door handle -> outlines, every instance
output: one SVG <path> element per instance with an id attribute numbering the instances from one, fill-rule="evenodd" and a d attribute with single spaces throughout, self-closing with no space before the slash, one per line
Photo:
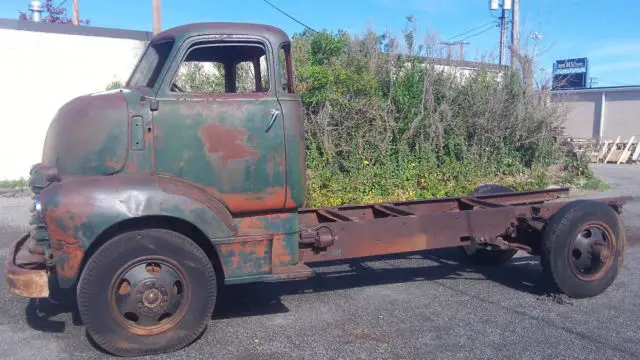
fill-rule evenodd
<path id="1" fill-rule="evenodd" d="M 271 109 L 270 113 L 271 115 L 271 119 L 266 129 L 265 128 L 265 132 L 268 132 L 273 125 L 280 112 L 279 110 L 275 109 Z"/>

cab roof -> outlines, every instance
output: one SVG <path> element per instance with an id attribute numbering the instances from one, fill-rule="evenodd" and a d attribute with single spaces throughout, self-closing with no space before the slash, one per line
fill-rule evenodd
<path id="1" fill-rule="evenodd" d="M 282 30 L 274 26 L 262 24 L 229 22 L 200 22 L 173 27 L 156 34 L 151 41 L 154 42 L 159 40 L 172 39 L 176 42 L 180 42 L 192 36 L 205 35 L 257 35 L 265 37 L 274 47 L 281 43 L 290 41 L 289 36 Z"/>

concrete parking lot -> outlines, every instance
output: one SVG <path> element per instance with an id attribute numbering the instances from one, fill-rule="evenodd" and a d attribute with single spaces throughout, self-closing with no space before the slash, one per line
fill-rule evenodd
<path id="1" fill-rule="evenodd" d="M 230 286 L 221 294 L 212 320 L 206 333 L 194 344 L 176 353 L 152 357 L 156 359 L 494 359 L 640 359 L 640 286 L 640 247 L 636 247 L 640 226 L 640 204 L 635 198 L 626 207 L 623 217 L 630 245 L 621 275 L 607 292 L 595 298 L 560 303 L 545 296 L 540 281 L 540 268 L 537 258 L 519 254 L 508 266 L 489 269 L 474 268 L 461 264 L 458 252 L 451 249 L 377 258 L 367 262 L 349 261 L 316 268 L 319 276 L 305 281 Z M 0 287 L 0 359 L 16 359 L 109 358 L 88 342 L 84 329 L 73 307 L 26 299 L 10 294 L 1 282 Z M 5 262 L 9 243 L 24 231 L 28 222 L 29 197 L 0 197 L 0 261 Z M 593 169 L 613 187 L 604 193 L 586 195 L 587 197 L 624 194 L 635 196 L 640 195 L 640 166 L 596 165 Z"/>

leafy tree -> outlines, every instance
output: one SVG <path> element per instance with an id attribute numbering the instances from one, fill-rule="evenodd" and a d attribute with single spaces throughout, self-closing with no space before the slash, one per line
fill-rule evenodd
<path id="1" fill-rule="evenodd" d="M 73 19 L 67 15 L 67 9 L 60 6 L 61 5 L 56 6 L 53 2 L 53 0 L 45 0 L 44 5 L 44 11 L 40 22 L 49 23 L 56 23 L 65 24 L 72 23 Z M 29 20 L 27 13 L 19 10 L 19 20 Z M 79 19 L 79 24 L 89 25 L 91 19 Z"/>

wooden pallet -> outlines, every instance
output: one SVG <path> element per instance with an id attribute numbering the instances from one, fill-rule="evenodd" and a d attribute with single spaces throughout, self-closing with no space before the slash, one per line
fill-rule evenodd
<path id="1" fill-rule="evenodd" d="M 566 144 L 571 152 L 585 155 L 591 164 L 592 163 L 636 164 L 640 162 L 640 136 L 632 136 L 626 140 L 622 140 L 619 135 L 615 140 L 611 139 L 600 140 L 588 138 L 589 139 L 566 138 Z"/>
<path id="2" fill-rule="evenodd" d="M 632 136 L 627 140 L 621 140 L 620 135 L 614 141 L 608 140 L 603 141 L 599 146 L 596 163 L 634 164 L 638 163 L 640 156 L 640 137 Z"/>

